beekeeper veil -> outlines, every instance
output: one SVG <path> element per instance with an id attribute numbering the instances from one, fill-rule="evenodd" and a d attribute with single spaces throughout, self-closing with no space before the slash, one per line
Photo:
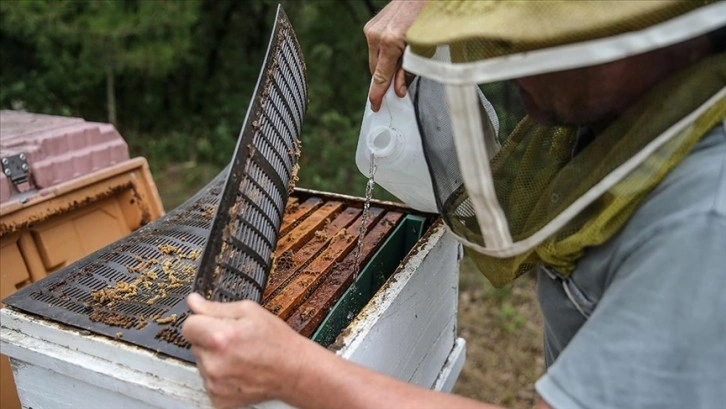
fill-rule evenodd
<path id="1" fill-rule="evenodd" d="M 586 248 L 602 243 L 615 234 L 649 192 L 684 158 L 699 139 L 726 116 L 726 62 L 723 51 L 677 72 L 644 93 L 605 128 L 594 131 L 585 124 L 542 126 L 527 115 L 519 88 L 513 80 L 544 74 L 603 64 L 666 47 L 715 32 L 722 33 L 726 20 L 726 3 L 671 1 L 624 2 L 620 1 L 455 1 L 430 1 L 408 32 L 403 69 L 421 76 L 411 92 L 438 208 L 451 232 L 465 245 L 481 270 L 498 287 L 541 262 L 563 275 L 569 275 Z M 494 107 L 499 131 L 480 104 L 479 88 Z M 444 62 L 432 56 L 437 48 L 449 50 L 452 61 Z"/>

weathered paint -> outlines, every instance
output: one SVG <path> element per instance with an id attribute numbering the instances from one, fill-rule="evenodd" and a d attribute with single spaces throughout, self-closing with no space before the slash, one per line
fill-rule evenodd
<path id="1" fill-rule="evenodd" d="M 437 391 L 450 392 L 452 391 L 455 383 L 464 366 L 466 355 L 466 341 L 462 338 L 457 338 L 456 342 L 453 348 L 432 389 Z"/>
<path id="2" fill-rule="evenodd" d="M 444 229 L 439 222 L 416 246 L 405 263 L 373 298 L 335 343 L 340 356 L 394 377 L 426 387 L 432 386 L 454 345 L 458 287 L 459 244 Z"/>

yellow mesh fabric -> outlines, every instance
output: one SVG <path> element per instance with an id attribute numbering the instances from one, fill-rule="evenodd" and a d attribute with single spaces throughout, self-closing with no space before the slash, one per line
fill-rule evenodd
<path id="1" fill-rule="evenodd" d="M 430 56 L 432 47 L 444 44 L 450 45 L 452 61 L 473 61 L 601 38 L 643 29 L 690 11 L 711 1 L 671 1 L 653 0 L 643 1 L 601 0 L 595 1 L 573 0 L 513 1 L 490 0 L 451 0 L 447 1 L 430 1 L 407 33 L 407 40 L 413 52 L 423 56 Z"/>
<path id="2" fill-rule="evenodd" d="M 659 84 L 604 130 L 586 147 L 572 158 L 572 149 L 576 133 L 572 128 L 539 126 L 527 117 L 520 123 L 491 162 L 497 196 L 506 215 L 514 242 L 531 236 L 618 167 L 639 152 L 653 140 L 705 102 L 726 85 L 726 55 L 716 55 L 688 68 Z M 722 98 L 692 123 L 653 153 L 633 171 L 620 180 L 556 233 L 539 245 L 519 256 L 502 259 L 486 256 L 470 251 L 479 268 L 495 286 L 503 286 L 537 263 L 544 262 L 565 275 L 569 275 L 587 247 L 599 245 L 612 237 L 629 218 L 649 192 L 685 157 L 701 137 L 726 117 L 726 101 Z M 444 217 L 454 232 L 484 246 L 475 218 L 462 219 L 453 215 L 467 198 L 465 191 L 451 196 L 445 207 Z"/>

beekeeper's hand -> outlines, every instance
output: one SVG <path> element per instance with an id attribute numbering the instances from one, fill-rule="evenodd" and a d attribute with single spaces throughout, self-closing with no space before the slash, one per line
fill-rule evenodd
<path id="1" fill-rule="evenodd" d="M 391 80 L 395 80 L 395 91 L 400 98 L 406 95 L 405 73 L 401 67 L 402 58 L 405 47 L 405 34 L 426 3 L 426 1 L 403 0 L 393 0 L 365 25 L 364 30 L 369 50 L 369 69 L 373 76 L 372 84 L 369 94 L 372 110 L 378 112 L 385 93 L 389 87 Z"/>
<path id="2" fill-rule="evenodd" d="M 295 332 L 284 322 L 254 302 L 248 301 L 221 303 L 207 301 L 194 292 L 186 300 L 194 313 L 185 320 L 182 329 L 184 337 L 192 343 L 192 349 L 207 392 L 216 409 L 231 409 L 267 400 L 281 400 L 301 409 L 324 409 L 403 408 L 430 409 L 448 408 L 467 409 L 492 409 L 494 406 L 450 394 L 434 392 L 375 372 L 342 358 Z M 550 407 L 542 402 L 535 408 L 544 409 Z"/>
<path id="3" fill-rule="evenodd" d="M 307 364 L 305 350 L 321 348 L 295 332 L 284 322 L 256 303 L 249 301 L 222 303 L 208 301 L 195 292 L 187 297 L 187 302 L 193 314 L 186 319 L 182 328 L 183 335 L 192 345 L 192 350 L 206 390 L 215 408 L 234 408 L 270 399 L 286 399 L 285 392 L 294 391 L 300 370 Z"/>

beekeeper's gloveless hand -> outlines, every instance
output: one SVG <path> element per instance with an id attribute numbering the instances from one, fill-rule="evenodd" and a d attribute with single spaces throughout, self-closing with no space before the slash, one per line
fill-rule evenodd
<path id="1" fill-rule="evenodd" d="M 392 1 L 364 26 L 364 31 L 369 50 L 369 69 L 373 76 L 372 84 L 369 94 L 372 109 L 376 112 L 379 110 L 383 97 L 390 84 L 391 80 L 395 80 L 395 91 L 400 98 L 406 95 L 406 86 L 404 72 L 401 66 L 402 57 L 405 47 L 405 34 L 424 6 L 427 1 L 399 0 Z"/>
<path id="2" fill-rule="evenodd" d="M 385 407 L 427 409 L 451 408 L 466 409 L 489 409 L 493 406 L 454 395 L 436 392 L 397 380 L 375 372 L 342 358 L 295 332 L 283 321 L 252 301 L 221 303 L 204 300 L 199 294 L 193 293 L 186 300 L 193 314 L 186 319 L 182 328 L 183 335 L 191 344 L 204 385 L 214 407 L 218 409 L 232 409 L 266 400 L 281 400 L 299 409 L 357 409 Z"/>
<path id="3" fill-rule="evenodd" d="M 284 392 L 295 390 L 295 383 L 302 365 L 308 365 L 305 351 L 318 349 L 313 342 L 297 334 L 283 321 L 252 301 L 221 303 L 208 301 L 194 292 L 186 300 L 193 314 L 186 319 L 182 328 L 183 335 L 191 344 L 204 385 L 215 408 L 234 408 L 266 400 L 285 398 Z"/>

